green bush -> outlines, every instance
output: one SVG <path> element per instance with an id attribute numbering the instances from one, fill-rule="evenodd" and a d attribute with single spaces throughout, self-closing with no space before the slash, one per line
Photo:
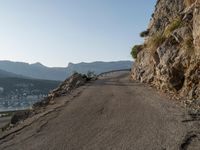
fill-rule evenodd
<path id="1" fill-rule="evenodd" d="M 135 59 L 137 58 L 137 54 L 143 49 L 143 45 L 136 45 L 132 48 L 131 53 L 132 56 L 134 60 Z"/>
<path id="2" fill-rule="evenodd" d="M 147 31 L 144 31 L 140 33 L 140 37 L 147 37 L 149 34 L 149 30 L 145 30 Z"/>

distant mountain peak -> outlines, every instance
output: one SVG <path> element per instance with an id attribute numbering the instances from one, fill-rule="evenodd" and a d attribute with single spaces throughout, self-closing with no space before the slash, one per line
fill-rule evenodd
<path id="1" fill-rule="evenodd" d="M 30 65 L 41 67 L 46 67 L 42 64 L 43 63 L 37 62 Z"/>
<path id="2" fill-rule="evenodd" d="M 71 66 L 75 64 L 71 62 L 69 62 L 68 65 L 69 68 Z"/>

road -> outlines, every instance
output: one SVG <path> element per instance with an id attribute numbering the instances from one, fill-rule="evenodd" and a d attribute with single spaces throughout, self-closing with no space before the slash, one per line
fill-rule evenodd
<path id="1" fill-rule="evenodd" d="M 119 72 L 106 75 L 93 83 L 90 83 L 80 88 L 81 92 L 73 100 L 52 112 L 38 119 L 29 125 L 16 132 L 13 133 L 0 140 L 0 149 L 3 150 L 171 150 L 200 149 L 199 145 L 190 148 L 190 145 L 194 137 L 188 137 L 189 130 L 192 130 L 191 125 L 183 122 L 188 118 L 186 111 L 175 102 L 169 99 L 163 94 L 158 93 L 156 90 L 144 84 L 129 80 L 129 73 L 125 72 Z"/>

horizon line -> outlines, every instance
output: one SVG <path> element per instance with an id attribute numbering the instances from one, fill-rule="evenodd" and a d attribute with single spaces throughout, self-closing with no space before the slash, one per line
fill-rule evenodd
<path id="1" fill-rule="evenodd" d="M 39 64 L 45 67 L 52 68 L 64 68 L 68 67 L 69 64 L 75 64 L 86 63 L 90 64 L 88 63 L 103 62 L 107 63 L 112 62 L 116 62 L 129 61 L 134 62 L 133 58 L 132 60 L 127 59 L 121 60 L 117 60 L 105 61 L 101 60 L 93 61 L 87 61 L 73 62 L 68 62 L 66 66 L 50 66 L 38 61 L 34 62 L 29 62 L 23 61 L 13 60 L 4 59 L 0 60 L 0 62 L 6 61 L 5 62 L 7 61 L 8 62 L 18 63 L 22 63 L 30 65 Z"/>

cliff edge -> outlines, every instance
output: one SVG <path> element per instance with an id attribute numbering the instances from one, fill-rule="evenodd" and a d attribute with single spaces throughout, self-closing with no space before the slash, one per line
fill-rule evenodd
<path id="1" fill-rule="evenodd" d="M 159 89 L 172 93 L 180 98 L 185 98 L 189 99 L 188 103 L 192 104 L 197 107 L 200 103 L 199 98 L 200 100 L 200 0 L 158 0 L 155 7 L 155 11 L 151 19 L 147 30 L 141 33 L 141 36 L 145 39 L 143 45 L 137 45 L 132 49 L 132 53 L 135 54 L 135 62 L 132 69 L 132 78 L 138 80 L 142 82 L 150 83 Z"/>

